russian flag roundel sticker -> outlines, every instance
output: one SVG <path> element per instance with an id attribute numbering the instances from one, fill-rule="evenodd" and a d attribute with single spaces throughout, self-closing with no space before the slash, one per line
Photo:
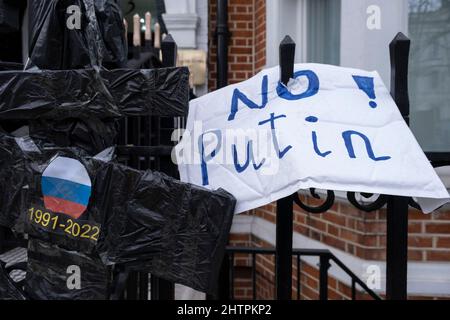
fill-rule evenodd
<path id="1" fill-rule="evenodd" d="M 75 219 L 79 218 L 85 211 L 88 205 L 91 194 L 91 181 L 87 171 L 83 164 L 77 160 L 65 157 L 57 157 L 52 161 L 44 171 L 42 175 L 41 186 L 46 209 L 56 212 L 65 214 Z"/>

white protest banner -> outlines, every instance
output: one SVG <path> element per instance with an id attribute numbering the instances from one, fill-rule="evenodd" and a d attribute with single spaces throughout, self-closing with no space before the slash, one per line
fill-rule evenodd
<path id="1" fill-rule="evenodd" d="M 275 67 L 261 72 L 247 81 L 221 89 L 191 101 L 186 131 L 176 149 L 181 180 L 212 189 L 221 187 L 234 195 L 237 199 L 236 213 L 255 208 L 289 195 L 301 189 L 312 188 L 407 196 L 415 197 L 424 212 L 430 212 L 450 200 L 447 191 L 427 159 L 401 115 L 378 73 L 319 64 L 296 64 L 293 78 L 286 87 L 279 82 L 279 68 Z"/>

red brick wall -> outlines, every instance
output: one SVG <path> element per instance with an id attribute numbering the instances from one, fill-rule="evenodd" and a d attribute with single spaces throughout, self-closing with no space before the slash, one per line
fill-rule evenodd
<path id="1" fill-rule="evenodd" d="M 266 63 L 266 4 L 265 0 L 256 0 L 255 3 L 256 6 L 255 17 L 255 73 L 261 70 L 265 67 Z"/>
<path id="2" fill-rule="evenodd" d="M 298 233 L 349 253 L 364 259 L 385 261 L 386 243 L 386 210 L 382 209 L 369 213 L 359 211 L 345 201 L 338 200 L 326 214 L 310 214 L 294 204 L 294 231 Z M 450 262 L 450 211 L 442 210 L 426 215 L 414 209 L 410 209 L 409 215 L 408 254 L 409 261 L 417 261 Z M 257 256 L 256 262 L 257 268 L 257 286 L 256 290 L 258 299 L 275 299 L 275 262 L 273 256 Z M 251 299 L 253 295 L 251 279 L 251 261 L 249 256 L 241 255 L 236 257 L 235 264 L 236 268 L 235 299 Z M 307 264 L 303 262 L 301 268 L 301 276 L 300 299 L 319 299 L 318 267 Z M 351 299 L 351 290 L 349 286 L 329 276 L 329 299 Z M 272 246 L 253 235 L 232 234 L 230 238 L 230 245 L 265 247 Z M 275 224 L 276 203 L 273 203 L 251 211 L 245 214 L 257 216 Z M 297 299 L 297 272 L 296 261 L 293 261 L 293 299 Z M 301 197 L 304 204 L 317 205 L 317 200 L 307 197 Z M 369 299 L 369 295 L 358 292 L 357 299 Z M 412 296 L 408 299 L 424 298 Z M 428 297 L 436 300 L 440 297 Z"/>
<path id="3" fill-rule="evenodd" d="M 275 299 L 275 259 L 273 255 L 256 255 L 256 299 L 267 300 Z M 235 270 L 234 295 L 235 299 L 253 299 L 251 259 L 249 256 L 237 255 L 234 261 Z M 317 300 L 319 297 L 319 273 L 318 268 L 302 261 L 300 268 L 300 300 Z M 351 288 L 342 282 L 330 276 L 328 278 L 328 298 L 331 300 L 345 300 L 351 299 Z M 233 245 L 243 245 L 244 242 L 256 247 L 271 247 L 268 243 L 254 236 L 240 235 L 231 235 L 231 241 Z M 292 299 L 297 299 L 297 265 L 295 257 L 293 263 L 292 286 Z M 372 299 L 366 294 L 358 291 L 356 297 L 358 300 L 365 299 Z"/>
<path id="4" fill-rule="evenodd" d="M 382 209 L 370 213 L 366 213 L 358 210 L 344 200 L 337 200 L 334 205 L 326 214 L 313 214 L 307 213 L 295 204 L 294 209 L 294 231 L 298 233 L 367 260 L 385 260 L 386 248 L 386 210 Z M 426 215 L 414 209 L 409 211 L 408 257 L 410 261 L 450 262 L 450 211 L 442 210 Z M 257 286 L 256 290 L 258 299 L 275 299 L 275 262 L 273 256 L 257 256 Z M 251 299 L 253 295 L 251 277 L 251 261 L 249 256 L 241 255 L 236 257 L 235 264 L 236 268 L 235 299 Z M 303 262 L 301 268 L 300 299 L 318 299 L 319 295 L 318 270 L 316 266 L 312 266 Z M 351 299 L 351 290 L 349 286 L 329 276 L 329 299 Z M 271 245 L 251 235 L 231 234 L 230 241 L 231 245 L 265 247 Z M 276 203 L 273 203 L 251 211 L 245 214 L 257 216 L 275 224 Z M 297 264 L 293 260 L 293 299 L 297 299 Z M 317 205 L 317 200 L 309 197 L 302 197 L 303 203 L 311 205 Z M 369 295 L 358 292 L 357 299 L 369 299 Z M 407 297 L 411 299 L 427 297 Z M 428 297 L 435 299 L 440 297 Z"/>
<path id="5" fill-rule="evenodd" d="M 266 14 L 265 0 L 228 0 L 228 24 L 231 34 L 229 45 L 229 52 L 228 56 L 229 68 L 228 76 L 230 84 L 246 80 L 262 69 L 266 63 Z M 209 80 L 208 87 L 210 91 L 215 90 L 217 75 L 216 68 L 217 50 L 214 38 L 214 34 L 216 26 L 216 1 L 209 1 L 209 55 L 208 59 L 209 73 Z"/>
<path id="6" fill-rule="evenodd" d="M 256 299 L 263 300 L 270 300 L 275 299 L 276 294 L 275 289 L 275 261 L 274 256 L 269 256 L 257 255 L 256 260 Z M 234 298 L 238 300 L 243 299 L 253 299 L 252 276 L 251 261 L 250 257 L 241 255 L 236 257 L 234 261 L 235 271 L 234 294 Z M 317 266 L 302 261 L 300 267 L 300 300 L 315 300 L 319 299 L 319 271 Z M 329 275 L 328 280 L 328 300 L 351 300 L 351 287 Z M 241 245 L 245 242 L 247 245 L 257 247 L 270 247 L 270 244 L 254 236 L 248 237 L 248 235 L 231 235 L 231 242 Z M 296 300 L 298 298 L 297 291 L 297 265 L 295 257 L 293 260 L 292 287 L 292 299 Z M 356 300 L 373 300 L 370 296 L 364 292 L 356 290 Z M 449 297 L 408 296 L 408 299 L 449 299 Z M 235 242 L 234 239 L 240 239 Z"/>
<path id="7" fill-rule="evenodd" d="M 328 245 L 364 259 L 373 260 L 385 260 L 386 249 L 386 211 L 383 209 L 368 213 L 360 211 L 345 201 L 336 201 L 333 207 L 327 212 L 323 214 L 312 214 L 306 212 L 295 204 L 294 209 L 294 231 Z M 411 208 L 409 212 L 409 230 L 408 239 L 409 245 L 408 258 L 412 261 L 450 261 L 450 211 L 440 211 L 430 214 L 426 214 Z M 276 204 L 273 203 L 253 211 L 255 215 L 274 223 L 275 221 Z M 312 198 L 301 198 L 313 206 L 318 201 Z"/>

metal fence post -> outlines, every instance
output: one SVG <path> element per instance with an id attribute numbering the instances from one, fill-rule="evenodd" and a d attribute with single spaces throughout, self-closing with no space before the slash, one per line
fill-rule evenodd
<path id="1" fill-rule="evenodd" d="M 164 67 L 175 67 L 177 62 L 177 45 L 170 33 L 167 36 L 163 39 L 161 43 L 162 59 L 162 63 Z"/>
<path id="2" fill-rule="evenodd" d="M 151 275 L 151 300 L 174 300 L 175 295 L 174 292 L 175 288 L 174 283 Z M 169 34 L 162 40 L 161 45 L 162 61 L 163 67 L 172 67 L 176 66 L 177 58 L 177 46 L 172 36 Z M 161 130 L 160 122 L 161 122 L 160 117 L 154 117 L 157 126 L 156 130 Z M 148 276 L 145 272 L 141 274 L 141 279 L 144 278 L 144 281 L 148 281 Z M 157 170 L 163 169 L 159 167 L 161 166 L 160 160 L 157 164 L 158 167 Z M 142 283 L 143 288 L 145 288 L 143 281 Z M 161 140 L 156 143 L 161 143 Z M 169 169 L 165 167 L 164 169 Z"/>
<path id="3" fill-rule="evenodd" d="M 389 196 L 387 204 L 387 237 L 386 260 L 386 295 L 388 300 L 403 300 L 407 299 L 407 264 L 408 242 L 408 206 L 409 198 L 397 196 Z M 408 73 L 408 60 L 410 44 L 410 40 L 402 33 L 398 33 L 389 45 L 391 66 L 391 94 L 397 105 L 406 123 L 409 124 Z"/>
<path id="4" fill-rule="evenodd" d="M 327 254 L 322 254 L 319 259 L 319 290 L 319 299 L 322 300 L 328 300 L 328 269 L 330 268 L 329 255 Z"/>
<path id="5" fill-rule="evenodd" d="M 215 35 L 217 43 L 217 56 L 216 60 L 217 74 L 216 86 L 218 90 L 228 85 L 228 42 L 230 34 L 228 27 L 228 0 L 217 0 L 217 12 L 216 10 L 217 23 Z M 221 300 L 229 300 L 232 294 L 230 290 L 230 268 L 235 267 L 230 262 L 227 253 L 225 256 L 220 267 L 218 289 L 217 287 L 217 298 Z M 213 300 L 216 296 L 208 295 L 206 299 Z"/>
<path id="6" fill-rule="evenodd" d="M 293 228 L 293 198 L 289 196 L 277 201 L 276 224 L 276 290 L 278 300 L 290 300 L 292 297 L 292 250 Z M 279 47 L 280 81 L 287 86 L 289 79 L 293 77 L 294 69 L 295 43 L 288 35 L 281 42 Z"/>
<path id="7" fill-rule="evenodd" d="M 228 0 L 217 0 L 217 25 L 216 29 L 217 45 L 217 89 L 224 87 L 228 84 L 228 41 L 229 37 L 228 20 Z"/>

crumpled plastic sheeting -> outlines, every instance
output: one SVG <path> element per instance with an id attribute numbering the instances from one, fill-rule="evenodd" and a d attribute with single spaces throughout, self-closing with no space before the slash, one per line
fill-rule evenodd
<path id="1" fill-rule="evenodd" d="M 40 141 L 40 146 L 44 148 L 48 146 L 51 147 L 55 145 L 62 147 L 67 147 L 78 148 L 89 154 L 97 154 L 105 149 L 114 145 L 118 130 L 118 121 L 114 120 L 106 120 L 101 121 L 91 117 L 92 118 L 74 119 L 66 119 L 58 121 L 46 120 L 35 120 L 29 122 L 29 135 L 33 141 Z"/>
<path id="2" fill-rule="evenodd" d="M 23 69 L 23 65 L 19 63 L 10 62 L 0 61 L 0 71 L 18 70 L 22 70 Z"/>
<path id="3" fill-rule="evenodd" d="M 236 198 L 224 190 L 211 191 L 204 188 L 181 182 L 161 173 L 149 171 L 139 171 L 111 161 L 105 161 L 83 155 L 78 149 L 65 148 L 41 149 L 39 153 L 23 151 L 18 145 L 14 145 L 15 139 L 0 133 L 0 148 L 9 152 L 2 152 L 0 156 L 0 171 L 6 180 L 2 192 L 3 196 L 11 201 L 2 204 L 0 215 L 0 222 L 18 231 L 25 231 L 31 236 L 67 249 L 91 255 L 98 254 L 106 265 L 122 264 L 133 269 L 149 272 L 167 280 L 186 285 L 201 291 L 213 293 L 232 221 Z M 86 169 L 92 182 L 92 190 L 87 211 L 76 222 L 100 225 L 100 234 L 97 242 L 68 236 L 62 232 L 53 232 L 29 222 L 27 212 L 32 207 L 45 209 L 42 197 L 41 184 L 42 173 L 56 156 L 68 157 L 79 160 Z M 7 173 L 18 178 L 8 178 Z"/>
<path id="4" fill-rule="evenodd" d="M 16 32 L 20 30 L 20 18 L 19 9 L 11 4 L 4 1 L 5 0 L 0 0 L 0 32 Z"/>
<path id="5" fill-rule="evenodd" d="M 186 67 L 173 67 L 169 68 L 134 70 L 123 70 L 103 71 L 99 74 L 106 80 L 106 86 L 111 93 L 119 107 L 119 111 L 126 116 L 154 115 L 161 116 L 187 116 L 189 101 L 189 69 Z"/>
<path id="6" fill-rule="evenodd" d="M 3 181 L 0 185 L 0 225 L 12 229 L 16 232 L 20 233 L 24 233 L 24 220 L 20 218 L 22 211 L 28 204 L 30 185 L 33 181 L 33 175 L 35 170 L 41 170 L 41 166 L 57 152 L 58 148 L 49 146 L 46 142 L 41 142 L 35 139 L 30 146 L 29 136 L 20 138 L 12 136 L 0 131 L 0 181 Z M 74 148 L 70 152 L 77 156 L 88 156 L 83 150 Z M 26 145 L 19 145 L 22 139 L 28 140 Z M 40 148 L 44 145 L 48 145 L 48 149 Z"/>
<path id="7" fill-rule="evenodd" d="M 0 120 L 19 119 L 23 120 L 46 119 L 58 120 L 70 118 L 77 118 L 96 117 L 100 119 L 109 118 L 118 118 L 122 116 L 154 115 L 165 116 L 183 116 L 187 115 L 189 96 L 189 72 L 186 67 L 176 68 L 150 69 L 144 70 L 126 70 L 120 69 L 111 71 L 103 70 L 99 72 L 93 69 L 54 71 L 50 70 L 17 72 L 11 71 L 0 72 Z"/>
<path id="8" fill-rule="evenodd" d="M 67 119 L 56 121 L 49 120 L 13 121 L 0 121 L 0 129 L 10 133 L 14 136 L 20 137 L 27 136 L 28 137 L 24 142 L 25 146 L 28 141 L 38 141 L 41 148 L 51 148 L 55 146 L 77 148 L 91 155 L 94 155 L 110 147 L 115 145 L 119 128 L 119 124 L 117 120 L 106 120 L 101 121 L 93 117 L 89 118 L 77 119 Z"/>
<path id="9" fill-rule="evenodd" d="M 98 258 L 91 257 L 79 252 L 66 250 L 55 245 L 44 242 L 37 239 L 30 239 L 28 243 L 28 256 L 27 275 L 25 283 L 25 292 L 31 299 L 38 300 L 104 300 L 108 298 L 109 292 L 109 271 L 107 267 L 103 265 Z M 80 285 L 75 290 L 72 286 Z M 74 278 L 79 275 L 79 279 Z"/>
<path id="10" fill-rule="evenodd" d="M 122 68 L 126 66 L 128 50 L 126 43 L 123 19 L 120 7 L 115 0 L 33 0 L 29 2 L 30 24 L 30 50 L 29 55 L 32 63 L 41 69 L 63 70 L 85 68 L 93 66 L 103 66 L 109 68 Z M 66 12 L 72 4 L 80 8 L 81 16 L 81 24 L 80 29 L 74 28 L 70 30 L 67 26 L 67 22 L 73 14 Z"/>
<path id="11" fill-rule="evenodd" d="M 140 52 L 139 57 L 137 58 L 132 59 L 128 60 L 127 64 L 127 68 L 132 69 L 144 69 L 161 68 L 163 67 L 162 63 L 159 58 L 159 55 L 158 55 L 151 51 L 147 52 L 143 51 L 145 52 Z"/>
<path id="12" fill-rule="evenodd" d="M 27 299 L 23 292 L 16 286 L 14 282 L 11 278 L 6 272 L 4 263 L 0 261 L 0 300 L 27 300 Z"/>
<path id="13" fill-rule="evenodd" d="M 206 189 L 183 183 L 158 172 L 147 171 L 145 172 L 132 170 L 124 166 L 109 164 L 108 168 L 100 171 L 97 177 L 100 189 L 109 191 L 110 197 L 116 199 L 111 208 L 110 222 L 105 237 L 105 248 L 100 249 L 103 260 L 108 264 L 124 263 L 135 270 L 148 270 L 154 275 L 203 291 L 212 291 L 217 283 L 217 277 L 231 225 L 235 201 L 230 194 L 222 189 L 217 190 L 211 193 Z M 121 194 L 119 190 L 131 190 L 125 205 L 120 203 Z"/>
<path id="14" fill-rule="evenodd" d="M 94 0 L 95 8 L 95 12 L 99 27 L 104 43 L 103 52 L 103 65 L 105 68 L 112 69 L 116 66 L 122 68 L 126 66 L 127 62 L 128 48 L 125 36 L 125 29 L 123 23 L 123 18 L 120 6 L 115 0 Z"/>

